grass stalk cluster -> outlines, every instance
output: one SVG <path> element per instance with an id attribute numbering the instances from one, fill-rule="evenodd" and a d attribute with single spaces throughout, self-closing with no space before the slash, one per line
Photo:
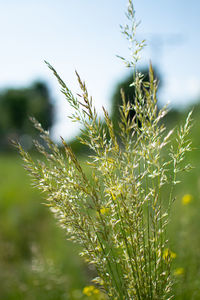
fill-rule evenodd
<path id="1" fill-rule="evenodd" d="M 119 122 L 119 132 L 115 132 L 113 124 L 107 111 L 103 108 L 105 123 L 99 118 L 84 81 L 76 73 L 81 92 L 76 97 L 50 64 L 47 63 L 58 80 L 62 92 L 73 109 L 71 119 L 81 124 L 84 129 L 84 136 L 80 141 L 91 149 L 92 153 L 87 162 L 91 170 L 89 178 L 69 146 L 62 138 L 62 143 L 65 150 L 64 154 L 37 121 L 33 120 L 35 126 L 40 132 L 44 143 L 35 142 L 36 147 L 45 157 L 44 161 L 33 161 L 30 155 L 18 143 L 17 146 L 25 162 L 25 167 L 30 173 L 34 180 L 36 187 L 47 194 L 47 204 L 55 215 L 60 224 L 66 232 L 68 238 L 82 246 L 81 254 L 88 263 L 94 265 L 99 276 L 93 280 L 97 287 L 108 299 L 171 299 L 173 280 L 171 274 L 171 264 L 173 257 L 173 253 L 169 248 L 167 237 L 167 227 L 170 217 L 170 212 L 174 196 L 174 187 L 178 182 L 178 173 L 190 169 L 189 165 L 184 165 L 183 160 L 186 152 L 191 150 L 191 146 L 188 136 L 191 125 L 191 113 L 189 114 L 185 124 L 178 132 L 176 145 L 170 146 L 173 130 L 167 133 L 162 121 L 167 112 L 166 106 L 158 111 L 157 102 L 157 92 L 158 84 L 154 76 L 151 63 L 149 69 L 149 82 L 145 81 L 143 75 L 137 71 L 136 64 L 146 41 L 138 42 L 135 37 L 137 25 L 132 1 L 130 0 L 127 15 L 129 24 L 121 28 L 130 43 L 131 56 L 130 60 L 122 59 L 128 67 L 133 67 L 133 84 L 135 88 L 134 101 L 129 101 L 121 90 L 123 105 L 119 108 L 121 118 Z M 131 110 L 135 110 L 135 116 L 131 120 L 130 115 Z"/>

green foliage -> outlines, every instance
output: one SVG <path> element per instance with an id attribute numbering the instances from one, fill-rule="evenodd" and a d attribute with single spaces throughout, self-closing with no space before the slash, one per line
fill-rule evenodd
<path id="1" fill-rule="evenodd" d="M 175 145 L 170 143 L 173 130 L 167 132 L 161 121 L 167 112 L 165 107 L 158 111 L 157 102 L 157 84 L 151 64 L 149 68 L 149 81 L 145 81 L 144 76 L 135 68 L 141 50 L 144 46 L 144 40 L 140 44 L 135 38 L 136 21 L 132 1 L 130 0 L 127 15 L 130 25 L 126 25 L 123 30 L 131 44 L 131 60 L 122 58 L 127 66 L 134 67 L 133 82 L 135 89 L 134 103 L 127 101 L 122 90 L 122 106 L 118 108 L 120 112 L 119 131 L 116 135 L 111 118 L 103 107 L 106 128 L 102 125 L 85 84 L 76 72 L 80 89 L 79 98 L 75 97 L 53 67 L 48 64 L 61 86 L 61 90 L 74 111 L 71 116 L 72 120 L 81 124 L 85 129 L 81 142 L 89 147 L 94 153 L 87 162 L 90 167 L 90 176 L 87 175 L 71 149 L 62 138 L 62 142 L 65 150 L 64 155 L 37 121 L 32 119 L 46 145 L 44 146 L 35 141 L 35 145 L 40 153 L 44 155 L 45 161 L 34 161 L 28 153 L 18 143 L 17 146 L 24 160 L 26 169 L 30 172 L 37 187 L 47 194 L 48 205 L 65 231 L 69 239 L 80 245 L 82 249 L 81 254 L 88 263 L 94 265 L 98 274 L 94 281 L 107 299 L 171 299 L 173 280 L 171 272 L 171 261 L 177 256 L 170 248 L 166 232 L 174 196 L 174 187 L 179 183 L 177 176 L 182 172 L 190 169 L 190 164 L 183 164 L 186 152 L 191 151 L 191 144 L 188 136 L 191 126 L 191 112 L 187 117 L 185 125 L 179 128 Z M 89 287 L 85 292 L 97 294 L 98 289 Z M 129 115 L 131 110 L 135 110 L 135 117 L 131 119 Z"/>
<path id="2" fill-rule="evenodd" d="M 36 82 L 31 86 L 27 88 L 19 89 L 10 89 L 6 90 L 0 94 L 0 147 L 3 149 L 8 147 L 8 138 L 13 138 L 15 137 L 23 139 L 23 143 L 25 146 L 28 142 L 28 135 L 34 135 L 37 133 L 31 125 L 30 127 L 29 116 L 34 116 L 42 125 L 47 131 L 52 125 L 53 118 L 52 111 L 52 106 L 48 89 L 45 83 L 41 82 Z"/>

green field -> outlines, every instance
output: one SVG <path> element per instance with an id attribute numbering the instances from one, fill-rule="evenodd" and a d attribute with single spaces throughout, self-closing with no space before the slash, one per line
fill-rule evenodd
<path id="1" fill-rule="evenodd" d="M 18 155 L 9 155 L 1 154 L 0 159 L 0 299 L 6 300 L 23 299 L 36 300 L 83 299 L 82 292 L 83 287 L 88 284 L 90 279 L 94 272 L 83 263 L 78 255 L 78 247 L 66 240 L 63 232 L 57 225 L 48 208 L 41 204 L 45 202 L 44 196 L 31 186 L 31 180 L 22 167 L 22 162 Z M 187 156 L 187 160 L 193 164 L 194 168 L 191 173 L 183 174 L 181 183 L 177 188 L 177 197 L 174 206 L 171 224 L 169 228 L 170 247 L 176 254 L 173 264 L 173 272 L 177 273 L 175 276 L 176 280 L 175 289 L 176 299 L 200 299 L 200 176 L 200 125 L 198 119 L 199 112 L 197 108 L 194 113 L 194 125 L 192 131 L 193 145 L 196 149 Z M 182 205 L 182 197 L 186 194 L 192 195 L 192 201 L 186 205 Z"/>

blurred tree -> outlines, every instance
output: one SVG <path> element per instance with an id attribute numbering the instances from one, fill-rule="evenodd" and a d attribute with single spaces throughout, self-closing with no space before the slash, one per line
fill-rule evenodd
<path id="1" fill-rule="evenodd" d="M 114 124 L 115 128 L 117 128 L 119 119 L 120 119 L 119 108 L 122 104 L 122 99 L 120 90 L 122 89 L 125 94 L 126 101 L 130 101 L 130 103 L 134 103 L 135 87 L 130 85 L 133 83 L 133 73 L 129 72 L 127 76 L 121 81 L 116 85 L 111 101 L 112 101 L 112 120 Z M 149 81 L 149 70 L 148 68 L 144 68 L 138 71 L 144 75 L 144 81 Z M 161 83 L 161 79 L 159 74 L 155 69 L 154 72 L 154 78 L 158 80 L 159 86 L 160 88 Z M 132 119 L 133 118 L 135 114 L 134 110 L 133 109 L 130 113 L 129 117 Z"/>
<path id="2" fill-rule="evenodd" d="M 0 93 L 0 149 L 4 149 L 8 147 L 8 138 L 17 138 L 22 140 L 20 141 L 28 145 L 30 142 L 30 136 L 36 136 L 36 131 L 29 120 L 29 116 L 34 116 L 42 125 L 44 129 L 48 130 L 52 126 L 53 120 L 53 113 L 51 101 L 49 91 L 47 85 L 43 82 L 38 81 L 31 86 L 27 88 L 15 89 L 8 89 Z"/>

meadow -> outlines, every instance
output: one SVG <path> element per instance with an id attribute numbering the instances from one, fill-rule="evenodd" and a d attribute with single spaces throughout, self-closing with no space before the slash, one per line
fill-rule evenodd
<path id="1" fill-rule="evenodd" d="M 22 166 L 22 162 L 18 154 L 0 154 L 0 280 L 0 299 L 9 300 L 28 299 L 33 300 L 86 299 L 90 299 L 82 294 L 83 287 L 89 284 L 96 270 L 87 267 L 78 255 L 78 247 L 71 243 L 66 241 L 63 230 L 59 228 L 52 214 L 42 203 L 45 203 L 45 196 L 31 186 L 31 180 Z M 175 282 L 175 299 L 200 299 L 200 237 L 199 233 L 200 221 L 199 213 L 200 209 L 200 146 L 199 106 L 196 106 L 193 114 L 194 124 L 191 134 L 194 150 L 187 155 L 187 161 L 193 165 L 194 169 L 189 173 L 182 174 L 181 184 L 177 185 L 176 190 L 177 197 L 172 210 L 172 218 L 169 230 L 170 249 L 175 253 L 172 266 Z M 87 167 L 84 162 L 84 156 L 78 156 L 87 173 Z M 178 121 L 172 121 L 178 123 L 184 121 L 185 115 L 181 114 Z"/>

